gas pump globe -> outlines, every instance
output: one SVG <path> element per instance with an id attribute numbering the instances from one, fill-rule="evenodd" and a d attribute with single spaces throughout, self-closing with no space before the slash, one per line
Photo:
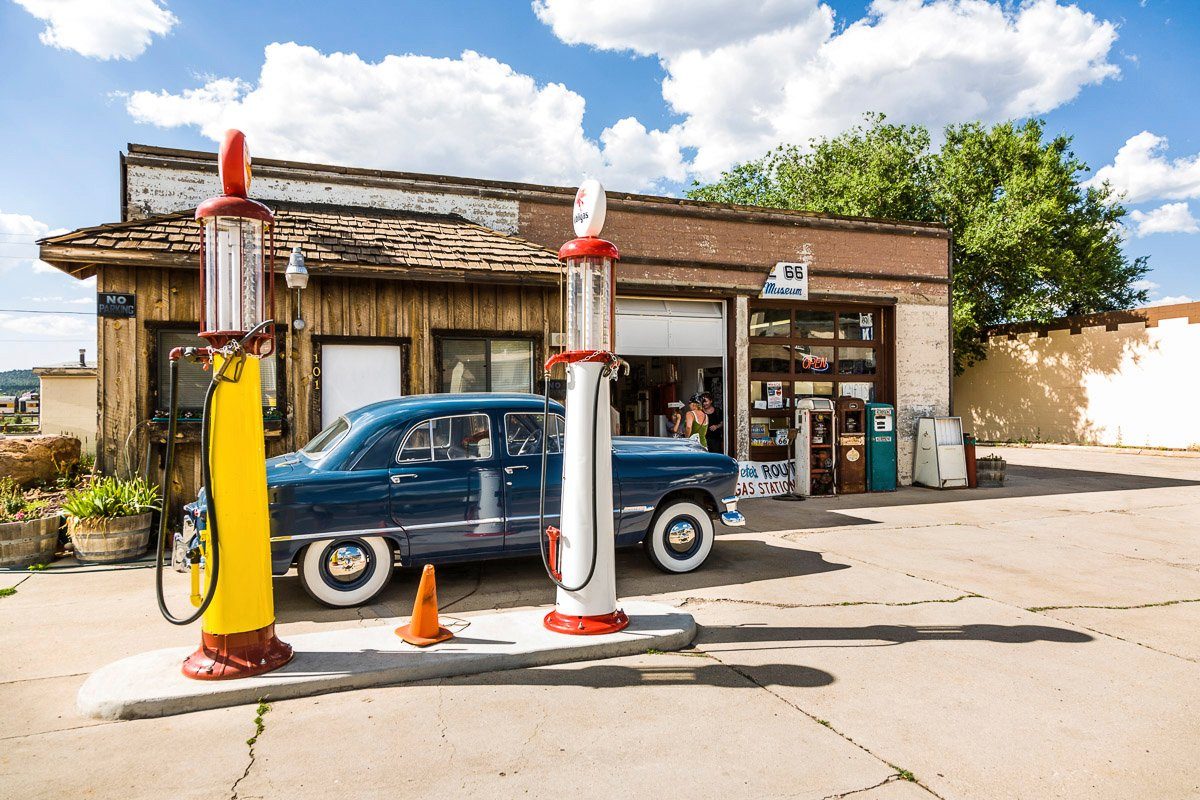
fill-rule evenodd
<path id="1" fill-rule="evenodd" d="M 566 327 L 567 351 L 610 351 L 612 347 L 614 280 L 613 262 L 619 258 L 617 248 L 611 243 L 595 237 L 581 237 L 568 242 L 560 249 L 559 256 L 566 264 Z"/>
<path id="2" fill-rule="evenodd" d="M 546 364 L 546 379 L 555 363 L 567 364 L 566 428 L 563 449 L 562 504 L 558 527 L 548 527 L 542 546 L 548 574 L 558 589 L 555 609 L 544 618 L 544 627 L 560 633 L 590 635 L 616 632 L 629 625 L 629 618 L 616 606 L 610 402 L 610 385 L 623 361 L 613 353 L 614 262 L 620 257 L 615 245 L 598 237 L 605 218 L 606 203 L 603 189 L 596 180 L 586 180 L 576 194 L 573 218 L 576 237 L 558 251 L 565 268 L 567 350 L 550 358 Z M 550 448 L 549 440 L 543 448 L 542 493 L 544 503 L 545 454 Z"/>
<path id="3" fill-rule="evenodd" d="M 274 215 L 267 207 L 246 197 L 251 177 L 251 162 L 244 135 L 239 131 L 228 131 L 220 152 L 218 164 L 224 195 L 208 199 L 197 208 L 196 219 L 203 226 L 201 270 L 202 336 L 214 347 L 222 347 L 273 319 Z M 270 331 L 258 332 L 244 343 L 246 351 L 256 355 L 267 355 L 273 350 L 274 337 Z"/>

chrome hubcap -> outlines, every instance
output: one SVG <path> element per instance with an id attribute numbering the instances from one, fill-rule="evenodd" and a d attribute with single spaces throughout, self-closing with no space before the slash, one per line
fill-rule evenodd
<path id="1" fill-rule="evenodd" d="M 688 551 L 694 544 L 698 535 L 696 528 L 689 520 L 678 520 L 671 524 L 667 531 L 667 542 L 674 551 L 682 553 Z"/>
<path id="2" fill-rule="evenodd" d="M 327 566 L 329 575 L 339 582 L 350 583 L 360 578 L 368 566 L 368 556 L 362 547 L 352 544 L 346 544 L 337 548 L 330 553 Z"/>

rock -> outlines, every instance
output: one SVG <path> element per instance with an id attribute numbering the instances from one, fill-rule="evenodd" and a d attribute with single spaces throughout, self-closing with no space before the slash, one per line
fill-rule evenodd
<path id="1" fill-rule="evenodd" d="M 52 483 L 62 471 L 79 463 L 81 455 L 81 444 L 78 438 L 59 435 L 41 435 L 17 437 L 0 437 L 0 477 L 11 477 L 20 487 L 29 487 L 44 483 Z"/>

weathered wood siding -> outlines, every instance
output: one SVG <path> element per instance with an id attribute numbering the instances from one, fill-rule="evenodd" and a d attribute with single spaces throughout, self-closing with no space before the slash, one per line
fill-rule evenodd
<path id="1" fill-rule="evenodd" d="M 281 341 L 287 365 L 284 392 L 279 401 L 286 420 L 283 435 L 267 435 L 268 456 L 290 451 L 310 439 L 319 423 L 319 381 L 314 375 L 319 349 L 314 336 L 408 341 L 407 384 L 410 393 L 438 392 L 435 335 L 440 331 L 468 331 L 483 335 L 511 333 L 534 337 L 540 346 L 539 360 L 545 357 L 551 332 L 560 330 L 558 286 L 541 283 L 514 284 L 446 283 L 320 276 L 319 268 L 300 298 L 306 329 Z M 100 417 L 97 463 L 105 472 L 137 472 L 144 466 L 149 445 L 152 476 L 159 470 L 164 426 L 150 423 L 154 411 L 155 323 L 199 324 L 198 276 L 194 271 L 171 268 L 106 266 L 99 270 L 98 290 L 136 293 L 137 318 L 98 320 L 99 377 L 98 382 Z M 172 490 L 177 498 L 193 499 L 199 486 L 199 457 L 194 431 L 177 444 Z M 285 324 L 294 318 L 295 293 L 284 288 L 281 279 L 276 290 L 276 314 Z"/>

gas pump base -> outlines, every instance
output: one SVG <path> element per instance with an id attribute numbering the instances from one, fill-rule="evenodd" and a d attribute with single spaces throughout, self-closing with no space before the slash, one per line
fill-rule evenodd
<path id="1" fill-rule="evenodd" d="M 185 659 L 181 673 L 190 678 L 200 680 L 225 680 L 253 676 L 279 668 L 288 663 L 294 655 L 293 648 L 276 637 L 274 622 L 259 630 L 230 634 L 214 634 L 202 631 L 201 647 Z"/>
<path id="2" fill-rule="evenodd" d="M 618 609 L 610 614 L 595 616 L 572 616 L 562 614 L 556 610 L 548 613 L 543 620 L 545 626 L 548 630 L 571 635 L 599 635 L 621 631 L 629 625 L 629 618 L 622 609 Z"/>
<path id="3" fill-rule="evenodd" d="M 287 636 L 296 653 L 289 663 L 272 671 L 237 680 L 193 680 L 181 674 L 179 665 L 192 648 L 173 648 L 142 653 L 104 666 L 90 675 L 78 692 L 76 706 L 83 715 L 104 719 L 152 718 L 215 708 L 255 703 L 264 698 L 273 701 L 442 678 L 641 654 L 650 649 L 669 651 L 687 647 L 697 633 L 694 617 L 672 606 L 646 601 L 623 601 L 630 625 L 620 632 L 587 636 L 565 636 L 544 627 L 545 607 L 465 616 L 466 628 L 457 627 L 455 638 L 423 649 L 404 643 L 392 632 L 408 618 L 381 619 L 374 625 Z"/>

